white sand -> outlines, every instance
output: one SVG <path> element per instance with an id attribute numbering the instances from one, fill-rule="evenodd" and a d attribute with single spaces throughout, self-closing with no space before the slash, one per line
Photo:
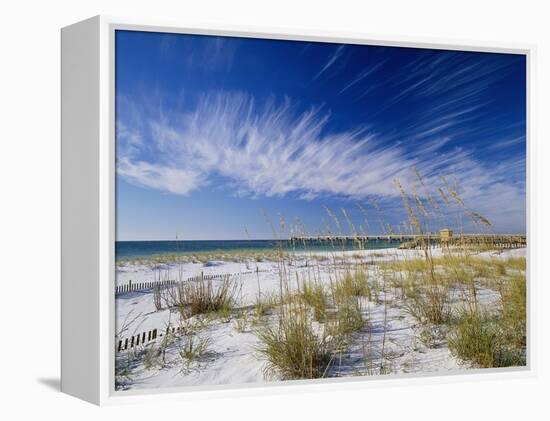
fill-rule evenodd
<path id="1" fill-rule="evenodd" d="M 354 344 L 342 356 L 337 366 L 329 372 L 329 376 L 345 376 L 380 372 L 382 348 L 384 342 L 384 365 L 394 373 L 420 372 L 425 373 L 467 369 L 453 358 L 446 347 L 426 347 L 419 339 L 419 330 L 414 318 L 407 313 L 396 299 L 386 310 L 383 303 L 366 302 L 364 312 L 369 321 L 369 326 L 354 336 Z M 166 365 L 162 368 L 145 369 L 141 362 L 136 364 L 128 378 L 119 378 L 119 387 L 129 389 L 192 385 L 236 384 L 266 381 L 263 371 L 266 362 L 255 352 L 259 342 L 252 330 L 251 323 L 247 323 L 244 331 L 238 331 L 236 315 L 227 320 L 216 319 L 198 336 L 207 335 L 210 339 L 209 354 L 204 360 L 183 370 L 177 343 L 169 347 L 165 356 Z M 229 274 L 242 285 L 240 299 L 242 307 L 253 304 L 258 294 L 277 293 L 279 289 L 278 264 L 273 262 L 254 262 L 249 264 L 228 262 L 210 262 L 206 265 L 194 263 L 164 265 L 161 270 L 161 279 L 185 279 L 198 275 Z M 153 329 L 163 330 L 168 323 L 179 325 L 179 313 L 168 310 L 156 311 L 151 291 L 121 294 L 116 297 L 116 329 L 122 339 Z M 359 252 L 321 253 L 330 259 L 317 262 L 307 253 L 300 254 L 290 267 L 291 274 L 290 279 L 295 279 L 294 272 L 307 277 L 314 269 L 322 282 L 329 282 L 336 269 L 328 262 L 337 261 L 344 255 L 347 261 L 359 261 L 375 263 L 382 260 L 403 259 L 422 256 L 422 252 L 413 250 L 383 249 Z M 131 279 L 133 283 L 151 281 L 159 278 L 159 270 L 141 265 L 126 265 L 117 269 L 117 285 L 125 284 Z M 513 256 L 525 256 L 526 249 L 514 249 L 496 253 L 480 253 L 480 256 L 501 258 Z M 481 302 L 489 305 L 499 299 L 495 291 L 481 289 L 480 294 Z M 369 270 L 369 276 L 380 276 L 374 263 Z M 435 248 L 432 253 L 435 257 L 443 252 Z M 126 353 L 117 353 L 120 362 Z M 384 317 L 387 310 L 386 325 L 384 330 Z M 370 357 L 365 361 L 365 354 Z"/>

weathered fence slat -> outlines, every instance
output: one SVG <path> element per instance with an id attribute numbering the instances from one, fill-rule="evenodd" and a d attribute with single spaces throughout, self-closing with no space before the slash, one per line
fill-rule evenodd
<path id="1" fill-rule="evenodd" d="M 123 339 L 118 339 L 116 350 L 117 354 L 119 352 L 138 347 L 140 345 L 146 345 L 146 343 L 151 342 L 156 340 L 158 331 L 157 329 L 153 329 L 148 331 L 139 333 Z M 172 331 L 175 332 L 175 328 L 172 328 Z"/>

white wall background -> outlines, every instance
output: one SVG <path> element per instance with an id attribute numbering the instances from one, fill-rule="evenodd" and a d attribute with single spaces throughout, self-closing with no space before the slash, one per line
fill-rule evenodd
<path id="1" fill-rule="evenodd" d="M 549 259 L 541 237 L 550 234 L 543 220 L 549 213 L 547 195 L 549 178 L 548 173 L 550 50 L 549 12 L 542 1 L 422 1 L 322 1 L 275 0 L 263 1 L 229 0 L 156 0 L 36 1 L 5 1 L 1 4 L 0 45 L 0 181 L 0 313 L 0 412 L 4 419 L 48 417 L 84 420 L 95 418 L 125 420 L 174 418 L 179 419 L 320 419 L 341 420 L 354 417 L 365 419 L 541 419 L 549 414 L 549 306 L 545 303 L 550 296 L 548 270 L 541 267 Z M 532 158 L 536 171 L 531 200 L 536 212 L 533 222 L 538 235 L 536 242 L 531 241 L 537 315 L 537 333 L 538 374 L 534 378 L 474 381 L 462 377 L 459 382 L 373 388 L 355 391 L 283 395 L 123 407 L 97 408 L 59 393 L 59 374 L 60 142 L 59 138 L 60 116 L 60 28 L 98 13 L 124 16 L 170 18 L 185 23 L 217 23 L 362 32 L 366 35 L 456 38 L 467 44 L 468 39 L 537 44 L 537 76 L 535 88 L 535 142 Z"/>

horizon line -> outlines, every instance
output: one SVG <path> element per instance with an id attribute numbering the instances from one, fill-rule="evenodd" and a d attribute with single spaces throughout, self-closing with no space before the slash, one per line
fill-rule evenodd
<path id="1" fill-rule="evenodd" d="M 148 242 L 169 241 L 173 242 L 184 241 L 263 241 L 273 241 L 290 240 L 294 238 L 311 239 L 332 237 L 338 239 L 345 237 L 349 239 L 365 237 L 401 237 L 420 236 L 417 234 L 402 234 L 398 233 L 394 234 L 386 234 L 388 233 L 381 234 L 359 234 L 355 235 L 351 234 L 327 235 L 305 235 L 291 236 L 283 238 L 248 238 L 244 239 L 242 238 L 220 239 L 156 239 L 124 240 L 115 239 L 115 242 Z M 468 235 L 493 236 L 527 236 L 527 232 L 491 233 L 464 232 L 461 234 Z M 434 235 L 439 233 L 439 230 L 429 234 L 422 234 L 425 235 Z M 454 235 L 460 235 L 458 233 Z"/>

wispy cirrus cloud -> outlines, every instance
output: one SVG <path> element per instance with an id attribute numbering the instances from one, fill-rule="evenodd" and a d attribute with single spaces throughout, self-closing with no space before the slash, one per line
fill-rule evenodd
<path id="1" fill-rule="evenodd" d="M 127 157 L 119 157 L 117 170 L 120 175 L 136 184 L 155 189 L 177 194 L 186 194 L 201 187 L 206 184 L 204 174 L 191 168 L 178 168 L 174 166 L 168 166 L 161 164 L 154 164 L 144 161 L 133 161 Z"/>
<path id="2" fill-rule="evenodd" d="M 290 99 L 261 105 L 245 94 L 219 93 L 205 96 L 189 111 L 168 113 L 143 109 L 129 102 L 124 105 L 133 117 L 133 124 L 122 119 L 117 124 L 117 170 L 119 175 L 131 183 L 171 193 L 186 195 L 212 184 L 213 180 L 223 179 L 225 187 L 238 196 L 282 197 L 289 195 L 306 200 L 329 196 L 360 200 L 371 197 L 397 201 L 400 194 L 393 183 L 397 177 L 408 189 L 417 182 L 411 168 L 416 167 L 423 174 L 427 185 L 440 186 L 442 174 L 456 179 L 465 201 L 494 220 L 518 222 L 525 211 L 525 187 L 520 173 L 526 168 L 524 158 L 512 160 L 492 166 L 480 163 L 472 151 L 456 148 L 447 148 L 449 138 L 440 135 L 437 123 L 431 130 L 426 124 L 411 128 L 411 136 L 422 136 L 426 140 L 412 148 L 403 143 L 390 141 L 386 134 L 366 131 L 363 127 L 334 133 L 327 129 L 331 120 L 331 113 L 314 107 L 300 113 Z M 519 183 L 510 179 L 511 167 L 516 169 Z"/>
<path id="3" fill-rule="evenodd" d="M 362 81 L 377 71 L 383 66 L 384 62 L 385 61 L 382 61 L 368 68 L 364 71 L 362 72 L 350 82 L 340 90 L 338 94 L 341 94 L 349 89 L 358 83 Z"/>
<path id="4" fill-rule="evenodd" d="M 313 78 L 312 80 L 318 79 L 321 75 L 331 68 L 342 55 L 344 51 L 345 46 L 344 45 L 340 45 L 340 46 L 336 48 L 333 54 L 329 57 L 327 62 Z"/>
<path id="5" fill-rule="evenodd" d="M 396 90 L 395 95 L 388 97 L 384 105 L 386 107 L 392 106 L 404 100 L 416 99 L 420 101 L 429 99 L 433 106 L 426 109 L 430 113 L 437 104 L 443 109 L 448 106 L 462 105 L 471 101 L 475 101 L 495 83 L 499 81 L 513 65 L 513 61 L 496 62 L 489 56 L 481 56 L 473 62 L 470 57 L 466 56 L 460 52 L 440 52 L 436 53 L 429 51 L 422 54 L 394 77 L 388 78 L 388 83 L 392 83 Z"/>

